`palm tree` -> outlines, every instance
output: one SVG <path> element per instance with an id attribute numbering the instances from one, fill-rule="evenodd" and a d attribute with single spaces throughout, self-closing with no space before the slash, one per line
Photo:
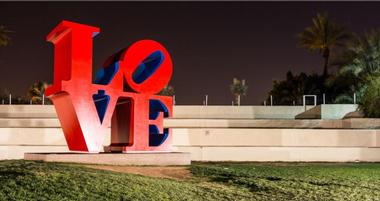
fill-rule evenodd
<path id="1" fill-rule="evenodd" d="M 46 82 L 38 81 L 39 82 L 35 82 L 29 89 L 28 92 L 28 96 L 32 101 L 32 103 L 38 104 L 42 103 L 43 94 L 45 93 L 45 89 L 47 88 L 48 84 Z"/>
<path id="2" fill-rule="evenodd" d="M 7 35 L 12 32 L 8 30 L 7 30 L 5 26 L 1 25 L 0 26 L 0 47 L 9 45 L 10 41 L 10 37 Z"/>
<path id="3" fill-rule="evenodd" d="M 352 94 L 355 92 L 360 103 L 361 98 L 365 95 L 369 82 L 379 75 L 380 71 L 380 29 L 379 29 L 366 32 L 361 36 L 356 35 L 353 41 L 347 47 L 344 56 L 346 57 L 346 61 L 340 69 L 337 75 L 334 83 L 345 83 L 346 90 L 341 91 L 341 93 L 337 97 L 337 102 L 342 99 L 352 102 Z"/>
<path id="4" fill-rule="evenodd" d="M 317 16 L 312 19 L 313 24 L 311 26 L 307 27 L 300 33 L 297 36 L 300 46 L 307 49 L 311 51 L 318 51 L 322 56 L 324 60 L 324 66 L 323 75 L 327 78 L 328 72 L 329 59 L 330 57 L 332 48 L 337 47 L 344 45 L 345 40 L 349 38 L 350 36 L 343 27 L 339 26 L 329 19 L 327 14 L 319 14 L 318 12 Z"/>
<path id="5" fill-rule="evenodd" d="M 345 55 L 350 58 L 347 63 L 342 66 L 339 73 L 351 73 L 353 74 L 362 80 L 365 81 L 368 76 L 380 70 L 380 29 L 375 29 L 368 32 L 365 32 L 363 36 L 356 36 L 353 41 L 346 49 Z"/>
<path id="6" fill-rule="evenodd" d="M 234 97 L 234 104 L 240 105 L 240 100 L 239 100 L 241 96 L 245 96 L 247 92 L 248 88 L 248 84 L 247 86 L 246 83 L 245 79 L 240 80 L 236 78 L 233 78 L 233 82 L 230 86 L 230 89 Z"/>

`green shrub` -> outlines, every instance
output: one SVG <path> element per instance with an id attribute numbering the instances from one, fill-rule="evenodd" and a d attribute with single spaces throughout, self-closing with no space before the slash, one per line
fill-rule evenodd
<path id="1" fill-rule="evenodd" d="M 375 118 L 380 118 L 380 73 L 378 73 L 374 76 L 371 76 L 368 80 L 368 84 L 360 103 L 360 109 L 362 110 L 366 117 Z"/>

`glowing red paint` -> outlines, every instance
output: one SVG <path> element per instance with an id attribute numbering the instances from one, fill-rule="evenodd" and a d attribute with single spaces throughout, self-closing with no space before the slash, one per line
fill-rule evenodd
<path id="1" fill-rule="evenodd" d="M 172 61 L 166 49 L 160 43 L 150 40 L 142 40 L 133 44 L 128 48 L 110 57 L 104 64 L 104 70 L 100 74 L 100 81 L 92 83 L 92 61 L 93 37 L 100 32 L 99 28 L 67 21 L 63 21 L 47 36 L 47 40 L 54 44 L 54 83 L 46 90 L 46 94 L 52 100 L 55 106 L 69 149 L 75 151 L 101 152 L 104 138 L 111 127 L 111 148 L 122 151 L 169 151 L 171 147 L 171 134 L 164 137 L 163 120 L 165 110 L 165 116 L 171 116 L 173 102 L 171 97 L 155 95 L 169 82 L 172 74 Z M 159 133 L 148 129 L 156 124 Z M 158 117 L 153 114 L 159 112 Z M 113 64 L 116 68 L 110 68 Z"/>

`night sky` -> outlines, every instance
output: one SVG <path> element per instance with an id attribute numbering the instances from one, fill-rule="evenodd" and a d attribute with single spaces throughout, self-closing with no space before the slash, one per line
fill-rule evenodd
<path id="1" fill-rule="evenodd" d="M 43 80 L 51 83 L 53 76 L 53 45 L 45 41 L 45 36 L 63 19 L 100 27 L 102 32 L 94 38 L 94 72 L 99 68 L 107 57 L 138 40 L 145 39 L 157 40 L 164 45 L 172 56 L 174 71 L 170 84 L 175 87 L 177 104 L 202 104 L 205 94 L 209 94 L 209 104 L 231 104 L 232 96 L 229 87 L 233 77 L 246 78 L 249 86 L 248 96 L 242 99 L 242 104 L 260 104 L 266 97 L 272 85 L 273 80 L 284 79 L 286 71 L 322 73 L 322 60 L 320 56 L 298 47 L 295 35 L 311 24 L 311 18 L 319 12 L 326 12 L 339 23 L 357 32 L 380 27 L 380 2 L 259 2 L 35 2 L 1 2 L 0 23 L 12 31 L 12 45 L 0 49 L 0 90 L 7 89 L 16 95 L 25 95 L 28 88 L 34 81 Z"/>

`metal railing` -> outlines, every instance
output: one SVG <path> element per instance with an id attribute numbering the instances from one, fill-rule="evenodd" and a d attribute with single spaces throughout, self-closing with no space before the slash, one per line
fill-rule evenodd
<path id="1" fill-rule="evenodd" d="M 289 104 L 289 106 L 296 106 L 296 105 L 306 107 L 308 104 L 307 98 L 313 98 L 313 104 L 311 104 L 315 106 L 319 103 L 320 104 L 326 104 L 326 94 L 323 93 L 322 95 L 308 94 L 302 95 L 302 101 L 301 105 L 299 101 L 298 100 L 298 105 L 296 100 L 293 100 L 292 104 Z M 14 98 L 12 98 L 12 94 L 9 94 L 7 98 L 2 97 L 1 102 L 1 104 L 4 105 L 27 104 L 28 101 L 30 105 L 45 105 L 46 103 L 45 97 L 44 93 L 41 97 L 41 102 L 39 103 L 33 103 L 32 99 L 29 99 L 29 101 L 24 100 L 23 98 L 23 103 L 21 103 Z M 269 99 L 270 103 L 268 105 L 267 100 L 262 101 L 264 106 L 285 105 L 283 104 L 276 104 L 275 100 L 277 98 L 270 94 Z M 234 106 L 240 106 L 241 104 L 241 97 L 240 94 L 237 98 L 237 102 L 233 101 L 231 102 L 233 107 Z M 210 95 L 206 94 L 203 100 L 202 105 L 207 106 L 209 105 L 209 96 Z M 357 104 L 357 97 L 356 93 L 353 93 L 352 98 L 352 103 L 349 104 Z M 173 100 L 173 105 L 177 105 L 176 96 L 174 95 L 172 96 Z"/>
<path id="2" fill-rule="evenodd" d="M 14 97 L 12 102 L 12 94 L 9 94 L 7 99 L 1 99 L 1 104 L 4 105 L 16 105 L 20 104 L 20 101 L 15 102 L 17 103 L 13 102 L 15 100 Z M 41 97 L 41 105 L 45 105 L 46 101 L 45 100 L 45 96 L 44 93 Z M 33 105 L 33 100 L 31 99 L 28 101 L 30 105 Z M 24 98 L 24 103 L 27 102 Z"/>

